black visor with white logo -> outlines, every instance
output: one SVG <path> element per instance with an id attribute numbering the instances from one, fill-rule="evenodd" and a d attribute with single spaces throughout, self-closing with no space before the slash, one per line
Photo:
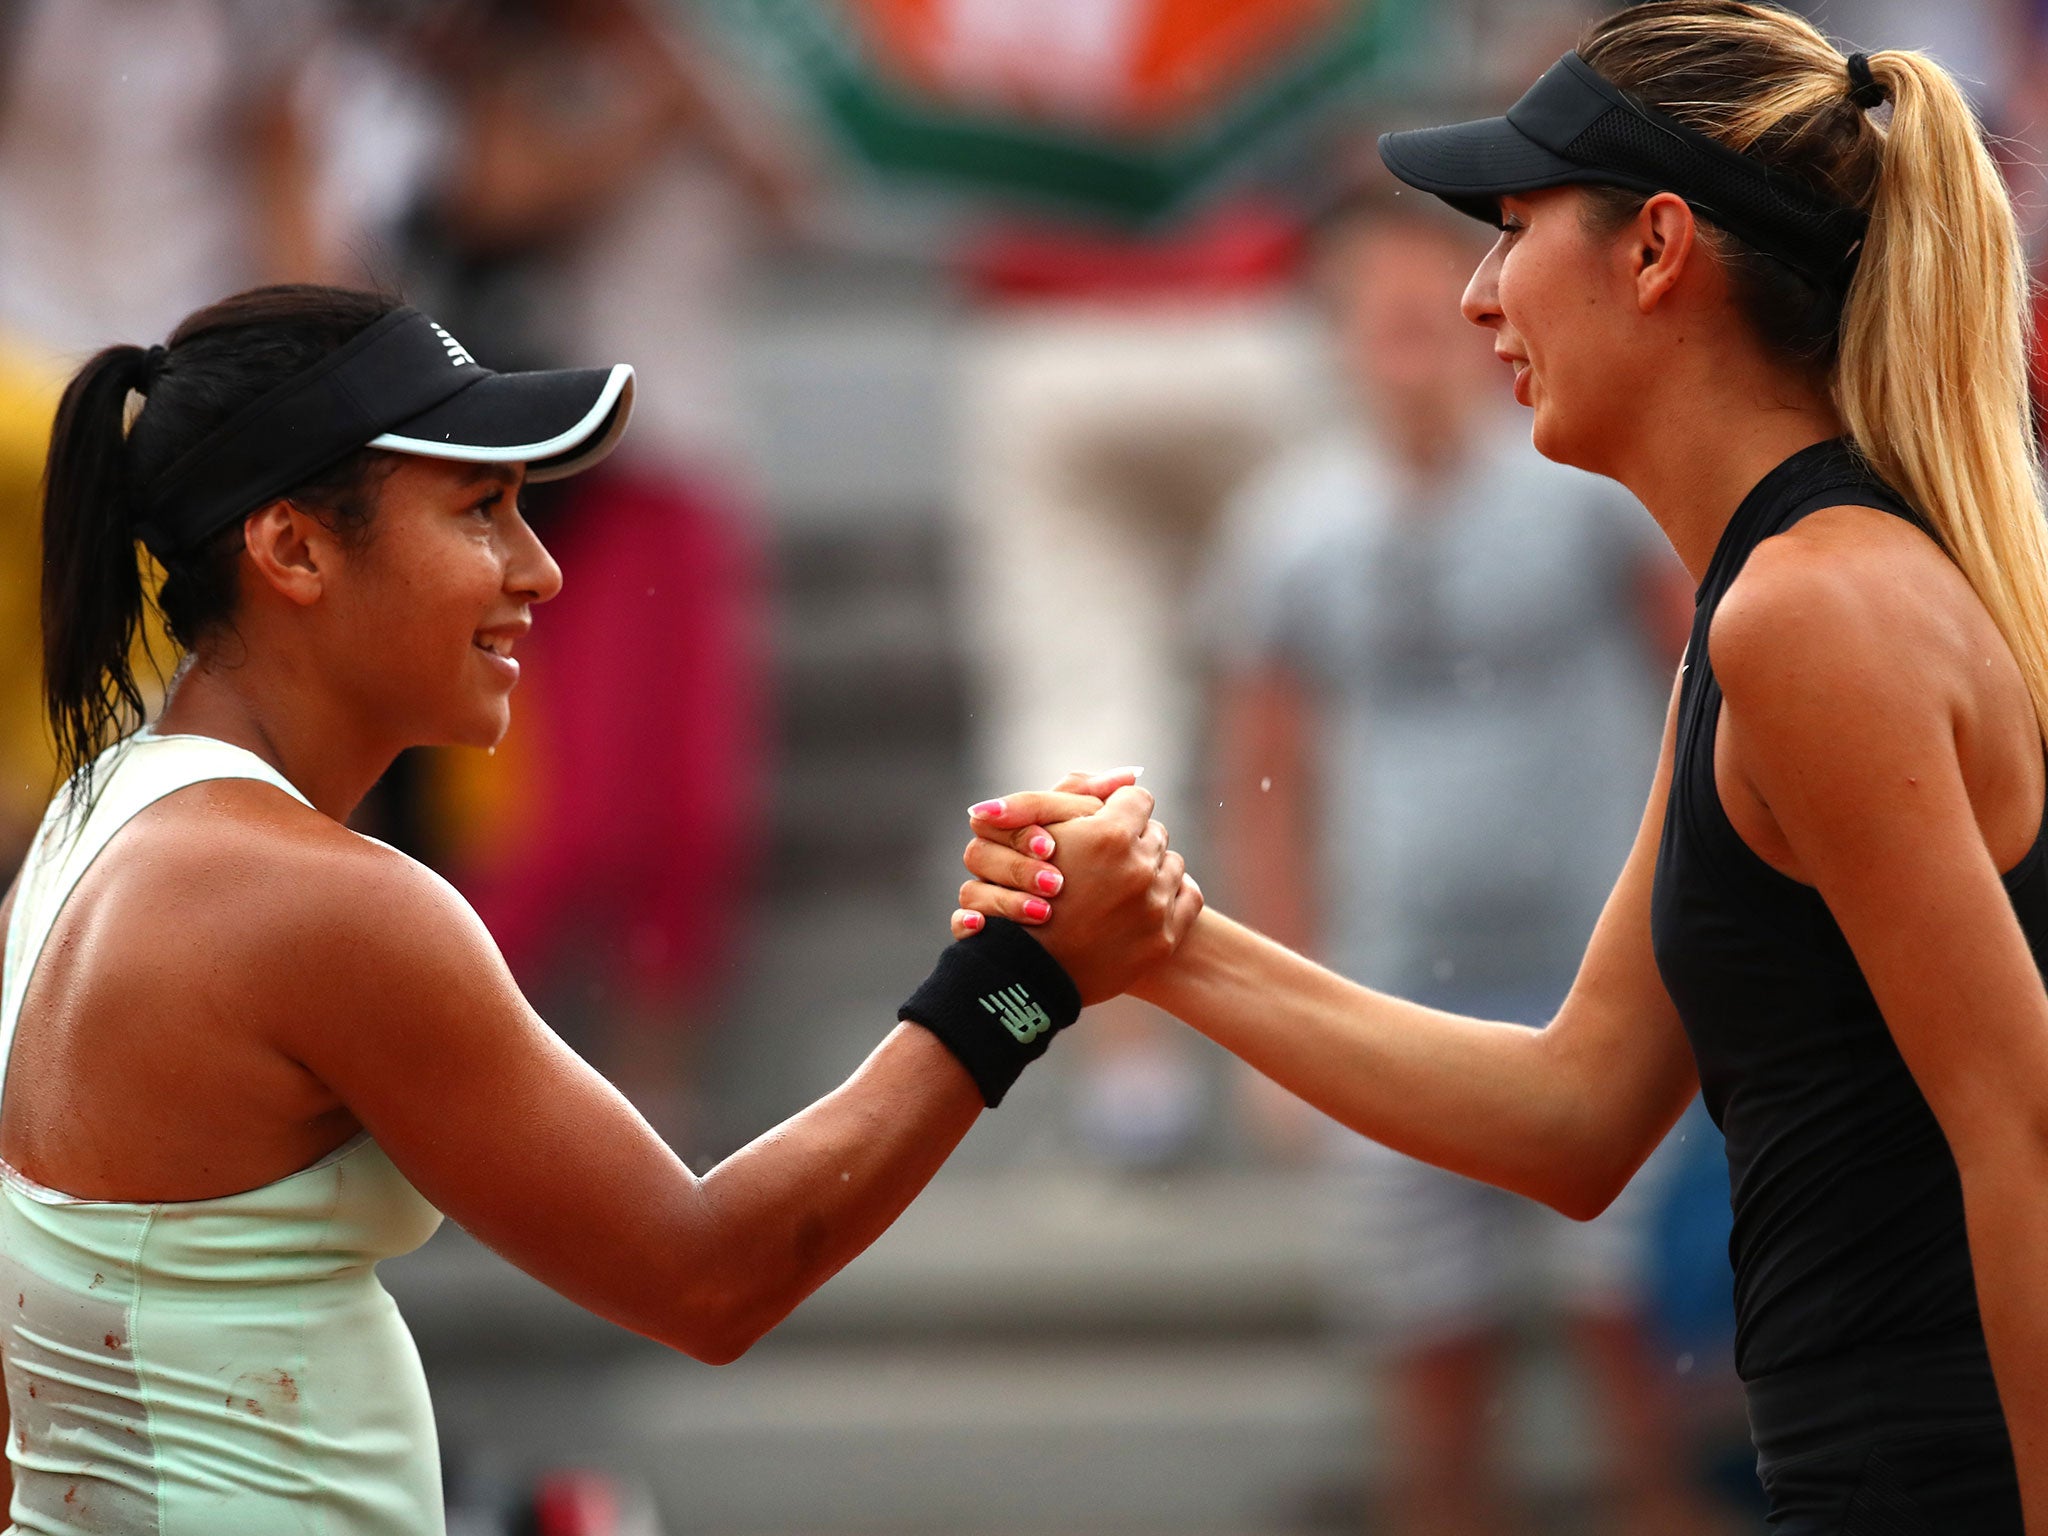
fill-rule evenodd
<path id="1" fill-rule="evenodd" d="M 137 535 L 159 559 L 193 550 L 227 526 L 365 447 L 470 463 L 525 463 L 529 481 L 561 479 L 594 465 L 613 449 L 626 427 L 634 392 L 631 366 L 500 373 L 481 367 L 447 331 L 417 310 L 402 308 L 376 322 L 328 357 L 245 407 L 178 459 L 142 491 Z"/>
<path id="2" fill-rule="evenodd" d="M 1649 194 L 1667 190 L 1681 197 L 1699 214 L 1830 291 L 1845 292 L 1869 221 L 1865 212 L 1838 203 L 1631 97 L 1571 52 L 1564 56 L 1502 117 L 1383 135 L 1378 142 L 1383 163 L 1399 179 L 1489 223 L 1498 225 L 1500 197 L 1568 184 L 1610 185 Z"/>

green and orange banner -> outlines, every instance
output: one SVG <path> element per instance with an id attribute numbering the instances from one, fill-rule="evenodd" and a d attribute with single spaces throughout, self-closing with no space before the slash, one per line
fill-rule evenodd
<path id="1" fill-rule="evenodd" d="M 716 9 L 762 36 L 778 54 L 847 153 L 880 175 L 939 179 L 986 196 L 1146 222 L 1181 211 L 1254 155 L 1271 150 L 1332 102 L 1354 95 L 1405 57 L 1415 43 L 1420 0 L 724 0 Z"/>

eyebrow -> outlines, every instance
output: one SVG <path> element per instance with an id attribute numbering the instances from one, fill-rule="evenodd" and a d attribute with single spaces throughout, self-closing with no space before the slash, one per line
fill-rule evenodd
<path id="1" fill-rule="evenodd" d="M 521 478 L 518 466 L 499 464 L 477 464 L 464 480 L 463 485 L 465 489 L 476 486 L 492 480 L 502 486 L 509 486 Z"/>

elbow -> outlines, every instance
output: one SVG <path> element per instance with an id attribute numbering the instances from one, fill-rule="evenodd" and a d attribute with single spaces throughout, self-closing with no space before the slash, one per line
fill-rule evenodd
<path id="1" fill-rule="evenodd" d="M 1576 1185 L 1543 1201 L 1559 1213 L 1574 1221 L 1591 1222 L 1607 1210 L 1619 1193 L 1619 1189 L 1605 1186 L 1580 1186 Z"/>
<path id="2" fill-rule="evenodd" d="M 732 1334 L 702 1334 L 675 1342 L 674 1347 L 700 1363 L 712 1366 L 726 1366 L 734 1363 L 744 1356 L 758 1337 Z"/>
<path id="3" fill-rule="evenodd" d="M 762 1306 L 757 1297 L 731 1296 L 712 1300 L 700 1296 L 690 1299 L 672 1332 L 662 1340 L 670 1347 L 706 1365 L 723 1366 L 736 1362 L 780 1322 L 788 1310 Z"/>
<path id="4" fill-rule="evenodd" d="M 1606 1212 L 1632 1180 L 1643 1158 L 1635 1158 L 1621 1164 L 1582 1155 L 1563 1161 L 1564 1165 L 1551 1170 L 1553 1177 L 1545 1187 L 1528 1191 L 1532 1196 L 1571 1220 L 1588 1223 Z"/>
<path id="5" fill-rule="evenodd" d="M 2048 1175 L 2048 1109 L 1999 1105 L 1969 1114 L 1950 1113 L 1938 1117 L 1955 1162 L 1967 1202 L 1972 1190 L 1981 1190 L 1985 1199 L 2002 1199 L 2006 1189 L 2037 1190 Z"/>
<path id="6" fill-rule="evenodd" d="M 683 1329 L 663 1341 L 672 1348 L 703 1364 L 714 1366 L 730 1365 L 743 1357 L 769 1329 L 748 1327 L 735 1321 L 700 1318 L 687 1320 Z"/>

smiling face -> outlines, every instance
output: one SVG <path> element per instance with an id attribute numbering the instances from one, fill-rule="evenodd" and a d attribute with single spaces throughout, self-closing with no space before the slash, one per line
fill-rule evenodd
<path id="1" fill-rule="evenodd" d="M 1464 290 L 1464 318 L 1493 332 L 1495 353 L 1512 369 L 1514 398 L 1534 411 L 1532 435 L 1536 449 L 1551 459 L 1602 473 L 1612 462 L 1612 447 L 1631 430 L 1655 349 L 1638 302 L 1630 233 L 1600 234 L 1588 213 L 1585 191 L 1565 186 L 1501 199 L 1502 232 Z"/>
<path id="2" fill-rule="evenodd" d="M 407 744 L 495 745 L 510 724 L 510 695 L 520 675 L 513 644 L 530 626 L 530 607 L 553 597 L 561 587 L 561 573 L 517 507 L 524 466 L 469 465 L 396 454 L 380 486 L 367 537 L 336 561 L 316 625 L 317 643 L 334 649 L 333 668 L 369 728 Z"/>

